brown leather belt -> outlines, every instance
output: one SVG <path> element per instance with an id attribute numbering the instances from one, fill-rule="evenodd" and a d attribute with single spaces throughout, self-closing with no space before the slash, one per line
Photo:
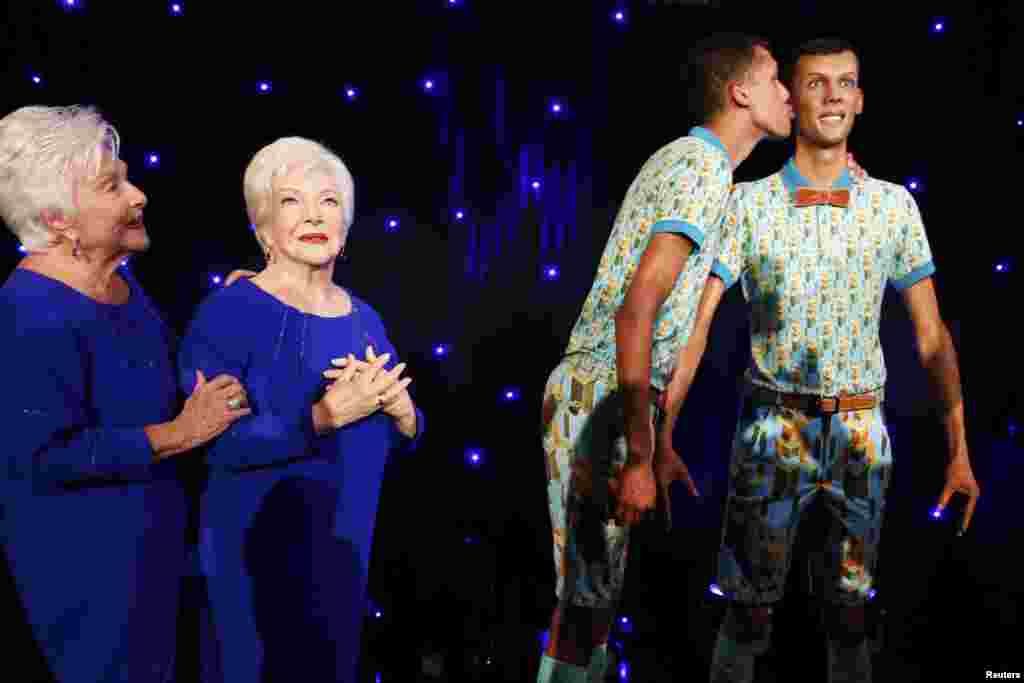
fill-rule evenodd
<path id="1" fill-rule="evenodd" d="M 868 393 L 856 395 L 845 395 L 834 397 L 827 397 L 805 394 L 790 394 L 778 392 L 756 385 L 748 385 L 748 394 L 755 403 L 785 407 L 811 415 L 826 414 L 872 409 L 879 403 L 878 395 L 874 393 Z"/>

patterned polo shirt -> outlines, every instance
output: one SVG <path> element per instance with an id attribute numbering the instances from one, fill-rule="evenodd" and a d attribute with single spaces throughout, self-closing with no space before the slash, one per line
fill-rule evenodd
<path id="1" fill-rule="evenodd" d="M 719 139 L 708 129 L 696 126 L 687 135 L 663 147 L 646 162 L 628 190 L 603 253 L 594 282 L 571 334 L 566 353 L 577 371 L 617 386 L 615 327 L 615 314 L 622 304 L 642 255 L 653 236 L 662 232 L 677 233 L 691 239 L 695 247 L 655 320 L 652 355 L 652 386 L 664 390 L 671 373 L 679 348 L 684 345 L 692 329 L 698 302 L 721 241 L 721 225 L 732 184 L 732 165 L 727 151 Z"/>
<path id="2" fill-rule="evenodd" d="M 722 228 L 726 235 L 712 272 L 729 287 L 741 280 L 744 297 L 750 305 L 751 363 L 746 375 L 749 381 L 781 392 L 832 396 L 882 390 L 886 381 L 886 371 L 879 336 L 881 305 L 886 283 L 901 291 L 935 273 L 931 251 L 917 204 L 903 186 L 871 178 L 852 183 L 847 169 L 833 187 L 850 189 L 850 205 L 846 208 L 821 205 L 796 208 L 791 198 L 796 189 L 810 186 L 791 159 L 780 172 L 755 182 L 737 184 Z"/>

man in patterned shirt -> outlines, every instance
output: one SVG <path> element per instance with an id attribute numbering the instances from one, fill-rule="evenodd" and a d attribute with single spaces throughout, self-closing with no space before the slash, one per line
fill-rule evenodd
<path id="1" fill-rule="evenodd" d="M 790 85 L 796 112 L 796 153 L 781 171 L 757 182 L 738 184 L 729 203 L 721 250 L 699 305 L 696 323 L 666 393 L 667 414 L 658 437 L 658 448 L 670 451 L 672 430 L 704 349 L 711 319 L 724 291 L 738 281 L 750 306 L 751 355 L 742 410 L 733 445 L 729 495 L 718 562 L 718 586 L 730 602 L 714 648 L 711 681 L 753 681 L 754 659 L 769 647 L 773 605 L 782 599 L 797 525 L 810 509 L 831 513 L 830 528 L 814 573 L 823 604 L 830 681 L 871 681 L 871 665 L 864 627 L 864 606 L 870 596 L 892 455 L 882 404 L 886 372 L 878 333 L 882 299 L 887 282 L 903 296 L 913 322 L 919 356 L 941 401 L 950 454 L 940 508 L 957 492 L 969 495 L 962 526 L 966 530 L 980 492 L 969 463 L 956 350 L 939 312 L 932 280 L 935 267 L 917 204 L 904 187 L 871 178 L 852 183 L 845 163 L 847 138 L 863 105 L 857 54 L 845 40 L 827 39 L 808 42 L 798 50 Z"/>
<path id="2" fill-rule="evenodd" d="M 692 325 L 693 314 L 720 240 L 719 228 L 732 182 L 732 172 L 762 138 L 789 136 L 792 114 L 786 89 L 778 80 L 777 65 L 762 41 L 744 36 L 716 36 L 702 43 L 694 52 L 694 88 L 705 124 L 658 151 L 646 162 L 628 191 L 603 254 L 594 283 L 573 330 L 564 359 L 549 377 L 544 397 L 543 424 L 559 600 L 552 619 L 549 646 L 542 660 L 537 682 L 600 681 L 607 666 L 606 643 L 625 572 L 627 525 L 653 506 L 655 497 L 653 399 L 665 386 L 671 366 Z M 662 481 L 683 477 L 697 494 L 681 460 L 657 464 Z M 609 501 L 616 497 L 618 503 L 615 518 Z"/>

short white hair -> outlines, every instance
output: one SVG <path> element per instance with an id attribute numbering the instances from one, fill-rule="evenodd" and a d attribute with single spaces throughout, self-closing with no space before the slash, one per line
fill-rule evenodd
<path id="1" fill-rule="evenodd" d="M 77 211 L 75 200 L 75 185 L 79 180 L 97 175 L 106 149 L 114 159 L 118 159 L 120 140 L 117 131 L 94 108 L 75 105 L 63 107 L 27 106 L 17 110 L 0 119 L 0 217 L 28 251 L 42 252 L 59 242 L 44 217 L 44 212 L 53 212 L 66 217 L 74 216 Z"/>
<path id="2" fill-rule="evenodd" d="M 277 140 L 261 149 L 256 153 L 246 169 L 243 182 L 244 196 L 249 220 L 256 230 L 257 238 L 264 247 L 260 233 L 268 216 L 274 180 L 297 169 L 315 170 L 324 169 L 335 176 L 341 199 L 345 230 L 350 227 L 354 219 L 354 181 L 348 169 L 338 156 L 320 143 L 300 137 L 286 137 Z"/>

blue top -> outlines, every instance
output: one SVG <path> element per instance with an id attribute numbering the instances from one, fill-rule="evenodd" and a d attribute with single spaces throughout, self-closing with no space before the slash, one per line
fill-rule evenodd
<path id="1" fill-rule="evenodd" d="M 185 499 L 171 461 L 152 465 L 153 451 L 142 427 L 171 420 L 177 412 L 178 399 L 173 368 L 172 336 L 134 279 L 123 269 L 131 294 L 124 305 L 104 305 L 49 277 L 18 268 L 0 289 L 0 326 L 5 332 L 0 367 L 7 389 L 0 393 L 0 421 L 4 437 L 0 534 L 22 602 L 52 672 L 59 681 L 167 681 L 173 672 L 179 585 L 184 565 Z"/>
<path id="2" fill-rule="evenodd" d="M 392 418 L 380 412 L 321 437 L 313 434 L 312 408 L 329 382 L 322 375 L 334 359 L 352 353 L 362 360 L 369 344 L 377 354 L 391 353 L 388 368 L 399 362 L 378 314 L 355 296 L 351 315 L 329 318 L 307 314 L 285 304 L 246 279 L 212 294 L 199 308 L 182 344 L 179 367 L 181 388 L 191 392 L 197 368 L 209 379 L 224 372 L 238 378 L 246 388 L 253 414 L 239 420 L 209 446 L 207 458 L 212 473 L 201 505 L 200 560 L 208 582 L 225 679 L 233 683 L 294 678 L 297 652 L 301 652 L 304 665 L 317 670 L 316 680 L 354 680 L 376 509 L 387 455 L 398 444 L 412 445 L 398 431 Z M 424 417 L 417 411 L 417 439 L 423 433 Z"/>

